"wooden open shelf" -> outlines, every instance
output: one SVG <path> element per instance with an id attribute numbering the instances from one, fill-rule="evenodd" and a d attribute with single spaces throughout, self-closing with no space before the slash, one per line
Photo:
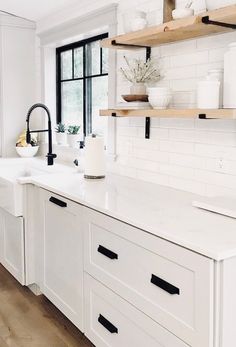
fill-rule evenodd
<path id="1" fill-rule="evenodd" d="M 202 17 L 209 16 L 210 20 L 212 20 L 232 24 L 236 24 L 236 5 L 232 5 L 217 10 L 205 12 L 198 15 L 182 19 L 172 21 L 156 26 L 151 27 L 138 31 L 106 39 L 101 42 L 102 47 L 121 49 L 126 49 L 126 47 L 118 46 L 114 46 L 111 42 L 115 40 L 116 43 L 154 47 L 162 44 L 175 42 L 183 40 L 201 37 L 219 33 L 228 32 L 234 30 L 229 28 L 208 24 L 202 24 Z M 133 48 L 128 46 L 128 49 Z"/>
<path id="2" fill-rule="evenodd" d="M 112 109 L 100 110 L 100 116 L 111 116 L 113 115 L 119 117 L 148 117 L 171 118 L 199 118 L 199 114 L 205 114 L 207 119 L 236 119 L 236 109 L 199 109 L 165 109 L 164 110 L 150 109 L 142 110 L 144 109 Z"/>

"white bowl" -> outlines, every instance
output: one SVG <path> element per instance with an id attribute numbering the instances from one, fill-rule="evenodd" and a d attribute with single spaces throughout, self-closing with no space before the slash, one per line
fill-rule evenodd
<path id="1" fill-rule="evenodd" d="M 16 151 L 20 157 L 28 158 L 32 157 L 36 155 L 39 149 L 39 146 L 20 147 L 16 146 Z"/>
<path id="2" fill-rule="evenodd" d="M 149 88 L 148 91 L 148 96 L 151 98 L 162 98 L 168 96 L 172 95 L 171 94 L 171 90 L 167 87 L 154 87 L 156 88 L 152 87 L 154 88 Z"/>
<path id="3" fill-rule="evenodd" d="M 206 4 L 207 10 L 211 11 L 212 10 L 228 6 L 236 4 L 236 1 L 234 0 L 206 0 Z"/>
<path id="4" fill-rule="evenodd" d="M 172 16 L 174 20 L 177 19 L 179 19 L 193 16 L 194 14 L 194 10 L 191 8 L 179 8 L 181 9 L 176 9 L 172 11 Z"/>
<path id="5" fill-rule="evenodd" d="M 172 98 L 171 94 L 167 94 L 169 95 L 158 96 L 152 97 L 154 96 L 149 96 L 149 102 L 154 109 L 166 109 L 169 105 L 171 101 L 171 97 Z"/>

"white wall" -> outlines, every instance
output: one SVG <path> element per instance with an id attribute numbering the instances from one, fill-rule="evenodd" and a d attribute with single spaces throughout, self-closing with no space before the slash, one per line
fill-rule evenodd
<path id="1" fill-rule="evenodd" d="M 152 182 L 166 185 L 181 189 L 206 195 L 212 195 L 224 193 L 236 195 L 236 120 L 228 120 L 156 119 L 151 119 L 151 140 L 144 139 L 144 118 L 117 119 L 117 161 L 109 167 L 114 172 Z M 223 56 L 230 42 L 236 41 L 236 32 L 172 44 L 153 49 L 153 56 L 158 57 L 165 76 L 162 83 L 170 86 L 174 93 L 173 106 L 183 107 L 196 106 L 196 85 L 198 80 L 205 76 L 208 69 L 223 66 Z M 131 11 L 136 7 L 148 11 L 148 17 L 151 24 L 160 22 L 162 14 L 162 1 L 119 0 L 118 23 L 119 32 L 122 32 L 122 13 L 127 10 Z M 117 72 L 118 83 L 117 88 L 117 100 L 121 100 L 120 95 L 129 92 L 129 86 Z M 112 2 L 104 0 L 96 0 L 89 4 L 80 7 L 77 11 L 84 12 Z M 75 8 L 70 8 L 68 12 L 54 17 L 53 22 L 58 24 L 66 20 L 66 17 L 78 15 Z M 38 26 L 39 32 L 49 28 L 52 24 L 52 17 L 40 22 Z M 119 52 L 118 57 L 118 69 L 123 63 L 123 53 L 130 56 L 130 52 Z M 198 11 L 204 8 L 204 1 L 196 1 Z M 178 1 L 178 5 L 184 1 Z"/>

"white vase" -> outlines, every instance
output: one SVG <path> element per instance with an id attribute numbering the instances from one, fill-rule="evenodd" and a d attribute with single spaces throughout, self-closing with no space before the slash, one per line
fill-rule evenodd
<path id="1" fill-rule="evenodd" d="M 231 43 L 229 46 L 229 50 L 225 53 L 224 60 L 224 108 L 236 108 L 236 63 L 235 65 L 236 57 L 236 41 L 235 43 Z"/>
<path id="2" fill-rule="evenodd" d="M 67 134 L 67 141 L 69 146 L 73 148 L 79 148 L 80 142 L 80 134 Z"/>
<path id="3" fill-rule="evenodd" d="M 146 93 L 146 87 L 144 83 L 133 83 L 130 88 L 130 94 L 133 95 L 145 95 Z"/>
<path id="4" fill-rule="evenodd" d="M 58 145 L 66 145 L 67 143 L 67 134 L 65 133 L 60 133 L 56 132 L 56 141 Z"/>
<path id="5" fill-rule="evenodd" d="M 208 11 L 209 9 L 209 11 L 224 7 L 236 4 L 236 0 L 206 0 L 206 6 Z"/>

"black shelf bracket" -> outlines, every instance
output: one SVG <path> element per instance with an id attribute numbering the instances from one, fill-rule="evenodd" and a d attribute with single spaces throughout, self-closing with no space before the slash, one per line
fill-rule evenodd
<path id="1" fill-rule="evenodd" d="M 200 114 L 199 113 L 198 118 L 202 120 L 207 120 L 218 119 L 220 118 L 208 118 L 206 114 Z"/>
<path id="2" fill-rule="evenodd" d="M 143 48 L 150 49 L 150 47 L 149 46 L 145 46 L 133 44 L 119 43 L 115 40 L 112 40 L 111 43 L 112 46 L 122 47 L 126 49 L 139 48 Z"/>
<path id="3" fill-rule="evenodd" d="M 150 117 L 146 117 L 145 120 L 145 137 L 146 139 L 150 139 L 150 133 L 151 121 Z M 146 47 L 146 61 L 148 61 L 150 59 L 151 55 L 151 47 Z"/>
<path id="4" fill-rule="evenodd" d="M 112 46 L 122 47 L 126 49 L 139 48 L 145 48 L 146 50 L 146 62 L 151 56 L 151 47 L 149 46 L 145 46 L 133 44 L 120 43 L 115 40 L 112 40 L 111 43 Z M 150 138 L 150 126 L 151 122 L 150 117 L 146 117 L 145 122 L 145 138 L 148 139 Z M 110 114 L 114 117 L 118 116 L 115 113 Z"/>
<path id="5" fill-rule="evenodd" d="M 228 28 L 236 30 L 236 24 L 233 24 L 227 23 L 211 20 L 210 20 L 209 16 L 205 16 L 203 17 L 202 18 L 202 23 L 208 25 L 214 25 Z"/>

